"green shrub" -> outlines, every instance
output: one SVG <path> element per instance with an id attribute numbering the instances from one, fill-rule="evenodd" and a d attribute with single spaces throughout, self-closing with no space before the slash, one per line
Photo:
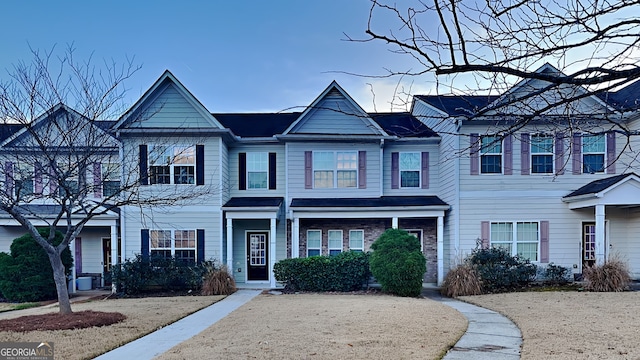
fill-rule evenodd
<path id="1" fill-rule="evenodd" d="M 45 250 L 28 234 L 14 240 L 10 248 L 10 254 L 0 253 L 0 292 L 7 300 L 15 302 L 32 302 L 53 299 L 57 297 L 57 293 L 51 265 Z M 62 252 L 62 260 L 67 277 L 70 273 L 74 262 L 68 248 Z M 59 245 L 62 241 L 63 235 L 57 231 L 52 245 Z M 49 233 L 49 228 L 45 228 L 37 230 L 46 239 Z"/>
<path id="2" fill-rule="evenodd" d="M 115 284 L 118 292 L 131 295 L 154 291 L 169 291 L 198 290 L 202 288 L 203 276 L 207 266 L 215 266 L 210 262 L 204 262 L 201 264 L 192 264 L 173 258 L 166 258 L 153 256 L 146 261 L 139 255 L 132 259 L 128 259 L 123 263 L 112 266 L 110 277 Z"/>
<path id="3" fill-rule="evenodd" d="M 495 247 L 487 249 L 476 249 L 468 256 L 467 261 L 474 266 L 482 281 L 483 287 L 483 292 L 488 293 L 504 291 L 511 291 L 520 288 L 533 281 L 536 275 L 537 269 L 536 265 L 530 263 L 529 260 L 522 259 L 518 256 L 513 256 L 503 248 Z"/>
<path id="4" fill-rule="evenodd" d="M 201 291 L 202 295 L 229 295 L 233 293 L 237 290 L 234 278 L 229 272 L 226 265 L 217 268 L 212 262 L 204 266 L 203 283 Z"/>
<path id="5" fill-rule="evenodd" d="M 553 263 L 549 263 L 544 269 L 543 275 L 545 284 L 554 285 L 562 285 L 566 284 L 570 281 L 571 273 L 571 269 L 567 267 L 560 266 Z"/>
<path id="6" fill-rule="evenodd" d="M 627 263 L 619 259 L 609 259 L 605 264 L 586 267 L 583 270 L 583 276 L 586 283 L 585 288 L 590 291 L 601 292 L 617 292 L 626 290 L 631 282 L 631 278 L 629 274 L 629 269 Z"/>
<path id="7" fill-rule="evenodd" d="M 367 284 L 370 277 L 369 264 L 369 257 L 367 253 L 350 251 L 341 253 L 335 256 L 314 256 L 306 258 L 295 258 L 280 260 L 274 267 L 274 275 L 276 280 L 285 284 L 285 289 L 292 291 L 353 291 L 362 289 Z"/>
<path id="8" fill-rule="evenodd" d="M 422 291 L 423 276 L 426 270 L 426 259 L 422 253 L 419 239 L 403 230 L 397 229 L 388 229 L 373 243 L 371 247 L 374 251 L 371 255 L 370 264 L 371 271 L 376 280 L 381 284 L 383 291 L 402 296 L 418 297 Z"/>
<path id="9" fill-rule="evenodd" d="M 464 263 L 450 270 L 445 277 L 441 287 L 441 294 L 448 297 L 453 297 L 473 295 L 478 295 L 482 294 L 482 282 L 477 272 L 473 266 L 468 263 Z"/>

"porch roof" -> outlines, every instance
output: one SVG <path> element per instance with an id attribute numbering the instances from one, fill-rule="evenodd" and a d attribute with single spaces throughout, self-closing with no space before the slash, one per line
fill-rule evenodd
<path id="1" fill-rule="evenodd" d="M 565 196 L 561 199 L 566 203 L 568 203 L 571 209 L 583 208 L 598 205 L 613 205 L 636 206 L 640 205 L 640 177 L 634 173 L 623 174 L 596 180 L 585 185 Z"/>
<path id="2" fill-rule="evenodd" d="M 239 208 L 260 207 L 262 208 L 267 207 L 280 207 L 283 201 L 283 197 L 232 197 L 223 207 L 223 209 L 232 208 Z"/>
<path id="3" fill-rule="evenodd" d="M 298 198 L 292 199 L 291 208 L 302 207 L 329 207 L 333 208 L 340 207 L 358 208 L 365 207 L 426 207 L 440 207 L 444 206 L 448 208 L 446 203 L 436 196 L 384 196 L 376 198 Z"/>

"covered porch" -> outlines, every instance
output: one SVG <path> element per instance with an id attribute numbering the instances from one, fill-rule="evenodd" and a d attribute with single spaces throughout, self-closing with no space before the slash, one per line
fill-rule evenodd
<path id="1" fill-rule="evenodd" d="M 433 282 L 442 283 L 444 271 L 443 256 L 444 252 L 444 241 L 443 228 L 445 211 L 449 209 L 448 205 L 435 196 L 418 196 L 414 197 L 392 196 L 385 196 L 378 198 L 348 198 L 334 199 L 302 198 L 292 199 L 288 216 L 291 223 L 291 257 L 295 258 L 321 254 L 325 255 L 344 250 L 368 251 L 371 243 L 387 228 L 402 228 L 415 235 L 421 242 L 423 252 L 427 258 L 428 270 L 426 276 Z M 331 238 L 337 233 L 337 243 Z"/>
<path id="2" fill-rule="evenodd" d="M 640 228 L 640 177 L 634 173 L 628 173 L 593 181 L 561 198 L 571 210 L 592 213 L 591 222 L 583 222 L 582 231 L 582 258 L 583 264 L 603 265 L 612 256 L 619 256 L 629 263 L 634 278 L 640 278 L 640 245 L 637 241 L 637 235 Z"/>
<path id="3" fill-rule="evenodd" d="M 225 243 L 226 253 L 225 262 L 229 270 L 234 276 L 236 282 L 240 284 L 247 284 L 272 287 L 276 286 L 273 270 L 276 261 L 284 257 L 281 253 L 286 253 L 283 246 L 278 246 L 278 239 L 283 239 L 284 228 L 281 218 L 283 214 L 282 206 L 283 202 L 283 197 L 233 197 L 221 208 L 224 212 L 226 230 L 225 235 Z"/>

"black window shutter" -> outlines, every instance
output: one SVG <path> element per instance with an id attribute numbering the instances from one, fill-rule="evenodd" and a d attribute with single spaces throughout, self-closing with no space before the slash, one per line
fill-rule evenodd
<path id="1" fill-rule="evenodd" d="M 268 164 L 269 171 L 268 180 L 268 187 L 271 191 L 276 189 L 276 153 L 269 153 Z"/>
<path id="2" fill-rule="evenodd" d="M 140 185 L 148 185 L 148 172 L 147 145 L 141 144 L 139 147 L 139 165 L 140 181 Z"/>
<path id="3" fill-rule="evenodd" d="M 204 145 L 196 145 L 196 185 L 204 185 Z"/>
<path id="4" fill-rule="evenodd" d="M 150 251 L 149 230 L 150 229 L 141 229 L 141 256 L 143 261 L 148 261 L 149 259 Z"/>
<path id="5" fill-rule="evenodd" d="M 238 167 L 239 169 L 238 177 L 239 181 L 239 190 L 246 190 L 246 153 L 239 153 L 238 157 L 239 165 Z"/>
<path id="6" fill-rule="evenodd" d="M 196 230 L 197 234 L 197 263 L 201 263 L 204 261 L 205 253 L 205 230 L 203 229 L 198 229 Z"/>

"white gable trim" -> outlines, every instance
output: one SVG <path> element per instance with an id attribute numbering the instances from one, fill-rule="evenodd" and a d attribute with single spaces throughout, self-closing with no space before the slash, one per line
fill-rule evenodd
<path id="1" fill-rule="evenodd" d="M 564 202 L 569 204 L 569 209 L 577 209 L 595 206 L 596 205 L 640 205 L 640 191 L 638 191 L 638 187 L 634 187 L 629 182 L 634 182 L 640 186 L 640 177 L 634 174 L 632 174 L 599 192 L 587 194 L 563 199 Z M 623 190 L 628 187 L 630 191 L 624 191 L 625 195 L 623 203 L 618 199 L 608 199 L 607 194 L 610 193 L 619 188 Z"/>
<path id="2" fill-rule="evenodd" d="M 344 91 L 335 80 L 305 109 L 305 110 L 281 135 L 288 135 L 297 127 L 308 119 L 308 116 L 327 95 L 331 91 L 335 89 L 355 108 L 358 114 L 354 114 L 362 117 L 368 124 L 370 126 L 377 130 L 378 134 L 384 136 L 388 136 L 388 134 L 374 121 L 371 118 L 352 98 L 349 94 Z"/>
<path id="3" fill-rule="evenodd" d="M 210 125 L 215 128 L 224 129 L 224 127 L 204 106 L 169 70 L 166 70 L 156 81 L 131 108 L 125 112 L 114 126 L 114 129 L 120 129 L 125 127 L 129 120 L 130 115 L 135 113 L 149 103 L 153 102 L 155 98 L 159 95 L 164 88 L 167 81 L 173 84 L 177 90 Z"/>

